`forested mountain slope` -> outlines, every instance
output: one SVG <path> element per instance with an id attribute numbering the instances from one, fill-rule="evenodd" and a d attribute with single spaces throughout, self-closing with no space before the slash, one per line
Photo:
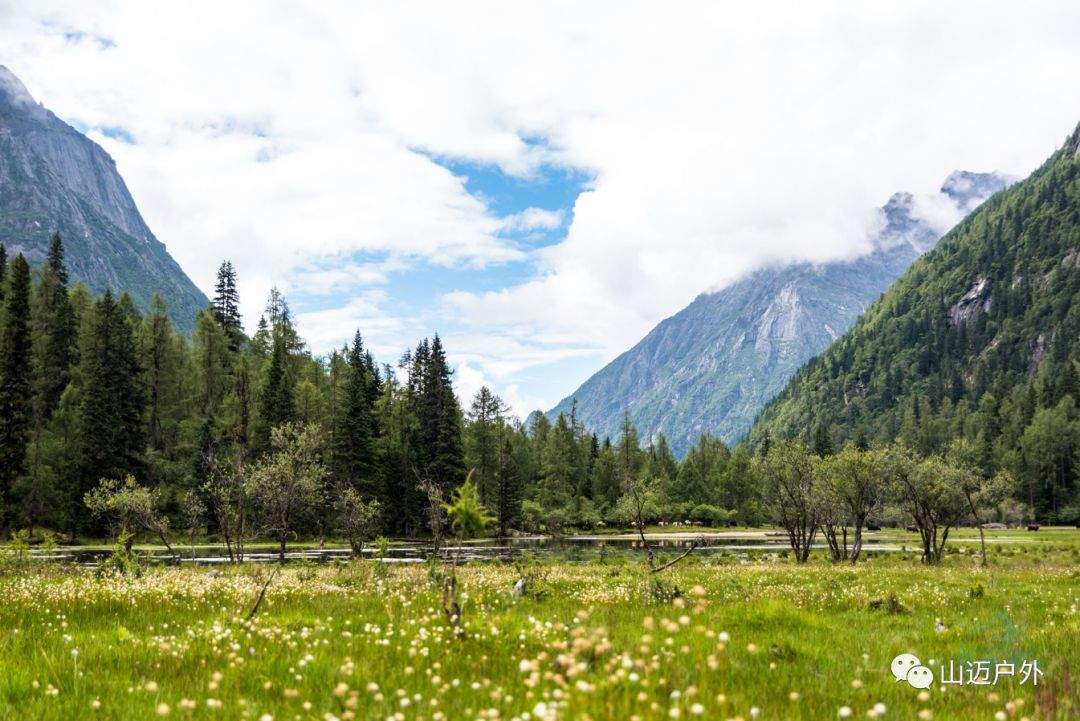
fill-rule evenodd
<path id="1" fill-rule="evenodd" d="M 8 69 L 0 65 L 0 241 L 12 256 L 21 253 L 34 265 L 44 261 L 54 231 L 63 237 L 71 279 L 85 283 L 92 291 L 127 291 L 140 309 L 147 310 L 155 292 L 166 300 L 173 323 L 190 331 L 196 313 L 207 306 L 208 300 L 186 275 L 145 223 L 111 157 L 100 147 L 33 100 L 26 88 Z"/>
<path id="2" fill-rule="evenodd" d="M 918 260 L 839 340 L 801 369 L 780 395 L 765 408 L 749 435 L 752 445 L 769 438 L 797 436 L 808 440 L 823 426 L 837 443 L 856 438 L 883 441 L 901 438 L 925 454 L 938 451 L 954 438 L 965 437 L 975 445 L 984 472 L 1008 467 L 1022 480 L 1024 495 L 1044 516 L 1066 520 L 1077 514 L 1076 503 L 1080 425 L 1076 408 L 1080 354 L 1080 125 L 1064 145 L 1027 179 L 991 199 L 945 236 L 934 249 Z"/>

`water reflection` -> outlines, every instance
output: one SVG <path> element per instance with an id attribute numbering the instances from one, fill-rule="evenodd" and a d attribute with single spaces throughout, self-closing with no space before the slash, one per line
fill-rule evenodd
<path id="1" fill-rule="evenodd" d="M 620 554 L 632 556 L 645 551 L 640 539 L 629 535 L 589 536 L 582 535 L 558 538 L 538 536 L 525 536 L 471 541 L 458 545 L 444 545 L 438 552 L 443 559 L 462 562 L 474 560 L 497 560 L 510 561 L 521 556 L 542 557 L 557 556 L 577 560 Z M 729 554 L 745 559 L 753 555 L 782 555 L 789 549 L 786 537 L 775 533 L 761 533 L 742 537 L 730 535 L 706 537 L 697 554 Z M 157 562 L 212 566 L 230 563 L 225 546 L 202 545 L 193 549 L 176 547 L 177 555 L 173 557 L 163 550 L 145 551 L 139 554 Z M 388 563 L 415 563 L 424 561 L 432 555 L 430 544 L 415 542 L 398 542 L 392 544 L 383 556 L 374 546 L 365 547 L 364 557 Z M 61 547 L 51 551 L 34 550 L 30 553 L 35 559 L 95 566 L 111 554 L 110 550 L 98 548 Z M 349 547 L 329 546 L 318 548 L 296 546 L 287 550 L 286 562 L 305 562 L 324 563 L 349 560 L 353 555 Z M 655 552 L 677 552 L 690 546 L 695 536 L 666 537 L 649 538 Z M 278 551 L 262 547 L 244 554 L 244 562 L 271 563 L 279 560 Z M 864 542 L 867 552 L 897 552 L 905 549 L 884 543 L 880 539 L 866 538 Z M 827 549 L 826 544 L 815 544 L 814 549 Z"/>

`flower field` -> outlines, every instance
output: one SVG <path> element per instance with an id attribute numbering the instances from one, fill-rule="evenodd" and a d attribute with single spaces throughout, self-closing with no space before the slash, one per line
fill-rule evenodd
<path id="1" fill-rule="evenodd" d="M 879 554 L 855 567 L 830 565 L 818 558 L 802 568 L 772 555 L 746 559 L 730 556 L 691 557 L 655 579 L 631 558 L 533 562 L 528 566 L 492 563 L 468 564 L 457 571 L 462 624 L 458 633 L 447 616 L 437 576 L 424 564 L 383 565 L 370 561 L 324 566 L 288 565 L 276 575 L 253 619 L 245 620 L 271 569 L 263 565 L 221 569 L 152 567 L 129 577 L 42 563 L 0 575 L 0 719 L 382 719 L 447 721 L 461 719 L 814 719 L 855 718 L 941 719 L 1076 718 L 1080 677 L 1080 569 L 1077 531 L 1046 532 L 1035 542 L 992 551 L 990 568 L 982 569 L 972 552 L 951 554 L 940 568 L 924 568 L 913 559 Z M 940 665 L 982 660 L 1038 661 L 1038 686 L 1016 674 L 989 685 L 940 683 Z M 899 653 L 914 653 L 935 672 L 935 684 L 923 691 L 893 678 L 889 662 Z M 528 579 L 521 594 L 512 591 L 523 573 Z"/>

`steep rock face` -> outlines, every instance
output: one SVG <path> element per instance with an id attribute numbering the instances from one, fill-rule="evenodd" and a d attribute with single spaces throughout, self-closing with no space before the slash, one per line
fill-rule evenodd
<path id="1" fill-rule="evenodd" d="M 59 231 L 64 239 L 71 276 L 97 293 L 109 288 L 130 293 L 138 306 L 145 309 L 156 292 L 165 298 L 175 324 L 190 330 L 196 312 L 207 304 L 206 296 L 191 282 L 143 220 L 112 158 L 99 146 L 35 102 L 20 80 L 0 65 L 0 242 L 7 246 L 9 254 L 23 253 L 32 264 L 43 261 L 53 231 Z"/>
<path id="2" fill-rule="evenodd" d="M 576 397 L 579 418 L 600 435 L 615 435 L 623 410 L 628 410 L 644 439 L 663 432 L 675 452 L 681 455 L 703 433 L 714 434 L 730 444 L 742 437 L 764 405 L 780 391 L 798 368 L 848 329 L 863 310 L 885 290 L 923 252 L 933 247 L 940 233 L 918 215 L 916 199 L 909 193 L 895 193 L 881 209 L 881 224 L 870 253 L 849 261 L 820 264 L 805 263 L 764 268 L 717 292 L 702 294 L 678 314 L 661 322 L 642 341 L 610 363 L 548 413 L 567 412 Z M 959 172 L 951 174 L 940 191 L 961 212 L 967 212 L 1008 182 L 996 174 Z"/>

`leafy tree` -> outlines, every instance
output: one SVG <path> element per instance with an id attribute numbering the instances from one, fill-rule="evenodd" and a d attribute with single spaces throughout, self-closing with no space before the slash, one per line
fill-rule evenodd
<path id="1" fill-rule="evenodd" d="M 886 467 L 895 497 L 910 515 L 919 532 L 923 548 L 923 562 L 929 565 L 939 564 L 951 529 L 969 517 L 969 507 L 963 489 L 968 480 L 966 471 L 952 467 L 937 455 L 919 461 L 906 449 L 898 447 L 890 450 L 886 458 Z"/>
<path id="2" fill-rule="evenodd" d="M 766 503 L 774 521 L 785 530 L 797 562 L 804 563 L 808 560 L 814 539 L 822 524 L 822 498 L 817 477 L 813 469 L 810 455 L 801 444 L 788 441 L 772 442 L 770 449 L 763 458 L 758 459 L 756 471 L 763 483 Z"/>
<path id="3" fill-rule="evenodd" d="M 128 475 L 122 480 L 102 479 L 99 484 L 85 495 L 84 503 L 93 515 L 111 519 L 118 527 L 117 537 L 123 540 L 126 552 L 130 555 L 135 532 L 140 530 L 154 534 L 162 543 L 171 555 L 177 557 L 168 540 L 170 525 L 168 518 L 161 514 L 159 493 L 138 484 L 133 476 Z"/>
<path id="4" fill-rule="evenodd" d="M 319 504 L 324 493 L 324 481 L 327 474 L 321 462 L 322 437 L 320 429 L 313 425 L 302 426 L 286 423 L 271 430 L 271 448 L 269 454 L 256 465 L 248 479 L 250 495 L 254 501 L 262 531 L 276 539 L 279 547 L 279 560 L 284 563 L 287 540 L 293 537 L 304 513 Z"/>
<path id="5" fill-rule="evenodd" d="M 376 536 L 381 525 L 382 506 L 377 499 L 364 500 L 353 487 L 346 487 L 340 491 L 335 503 L 338 528 L 348 541 L 353 552 L 358 557 L 362 557 L 364 544 Z"/>
<path id="6" fill-rule="evenodd" d="M 854 444 L 850 444 L 834 455 L 818 459 L 815 468 L 819 476 L 820 487 L 829 508 L 823 512 L 823 529 L 835 560 L 849 560 L 853 563 L 857 562 L 862 549 L 864 529 L 870 516 L 882 507 L 887 489 L 884 479 L 882 455 L 876 451 L 860 451 Z M 850 554 L 847 543 L 847 527 L 853 528 L 853 539 Z"/>

